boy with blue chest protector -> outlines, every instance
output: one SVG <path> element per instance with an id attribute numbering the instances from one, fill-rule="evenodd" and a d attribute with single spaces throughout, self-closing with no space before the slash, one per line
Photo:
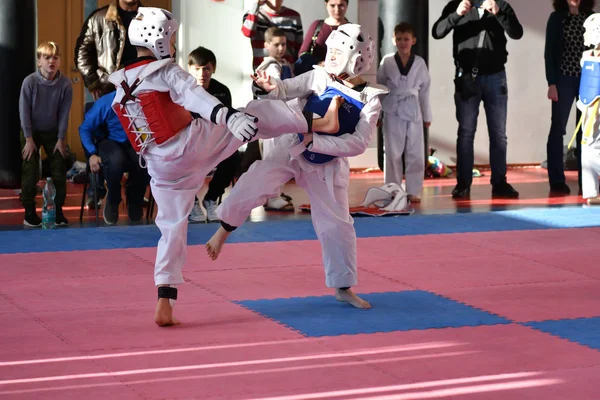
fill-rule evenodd
<path id="1" fill-rule="evenodd" d="M 585 45 L 593 46 L 592 50 L 584 52 L 581 61 L 582 73 L 579 96 L 577 106 L 582 112 L 583 133 L 582 138 L 582 195 L 589 205 L 600 205 L 599 188 L 600 166 L 600 120 L 598 116 L 600 101 L 600 13 L 596 13 L 587 18 L 584 24 L 585 32 L 584 37 Z"/>
<path id="2" fill-rule="evenodd" d="M 337 299 L 359 308 L 371 308 L 370 304 L 356 296 L 350 288 L 357 285 L 356 237 L 348 201 L 349 171 L 348 157 L 357 156 L 365 152 L 375 131 L 381 108 L 380 96 L 387 93 L 386 87 L 366 83 L 359 75 L 368 71 L 375 57 L 373 41 L 357 24 L 345 24 L 331 34 L 327 41 L 328 52 L 324 67 L 318 67 L 293 79 L 279 80 L 260 72 L 254 77 L 256 94 L 273 99 L 306 99 L 304 111 L 322 117 L 327 110 L 338 107 L 339 130 L 334 134 L 309 133 L 304 135 L 293 133 L 280 137 L 272 157 L 254 163 L 248 172 L 242 176 L 228 196 L 217 210 L 223 224 L 206 245 L 208 254 L 213 259 L 217 258 L 225 241 L 231 232 L 245 221 L 253 208 L 260 206 L 270 196 L 275 195 L 281 184 L 293 178 L 309 195 L 313 225 L 321 245 L 327 287 L 333 288 Z"/>

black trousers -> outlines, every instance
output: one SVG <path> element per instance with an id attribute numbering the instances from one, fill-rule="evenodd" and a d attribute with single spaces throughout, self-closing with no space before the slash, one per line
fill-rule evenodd
<path id="1" fill-rule="evenodd" d="M 102 170 L 107 185 L 108 191 L 107 201 L 113 205 L 118 205 L 121 201 L 121 181 L 125 172 L 129 173 L 125 189 L 128 204 L 142 206 L 145 192 L 150 180 L 147 170 L 143 168 L 139 165 L 139 157 L 134 150 L 129 141 L 121 143 L 109 139 L 105 139 L 97 144 L 98 154 L 102 160 Z"/>

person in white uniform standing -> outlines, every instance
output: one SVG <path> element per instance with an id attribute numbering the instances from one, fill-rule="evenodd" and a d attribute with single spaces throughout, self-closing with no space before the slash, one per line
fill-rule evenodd
<path id="1" fill-rule="evenodd" d="M 246 174 L 244 174 L 217 210 L 222 225 L 206 245 L 208 255 L 213 259 L 217 258 L 226 239 L 234 229 L 244 223 L 253 208 L 261 205 L 270 196 L 276 193 L 280 184 L 294 177 L 297 184 L 308 192 L 311 205 L 311 216 L 314 228 L 321 245 L 327 287 L 334 288 L 336 298 L 359 308 L 371 308 L 370 304 L 357 296 L 350 288 L 357 284 L 357 258 L 356 237 L 348 201 L 349 171 L 348 157 L 356 156 L 365 152 L 375 131 L 381 109 L 380 96 L 388 92 L 386 88 L 368 83 L 361 78 L 360 74 L 368 71 L 375 57 L 372 39 L 357 24 L 344 24 L 332 33 L 327 40 L 327 54 L 324 67 L 315 66 L 313 70 L 292 79 L 280 80 L 258 71 L 254 84 L 261 89 L 257 94 L 280 99 L 307 98 L 304 110 L 323 116 L 326 110 L 338 108 L 339 130 L 335 135 L 321 134 L 316 128 L 314 134 L 300 135 L 294 133 L 278 138 L 276 145 L 276 157 L 255 162 Z M 344 100 L 340 107 L 338 100 Z"/>
<path id="2" fill-rule="evenodd" d="M 600 166 L 600 119 L 598 115 L 600 107 L 600 13 L 595 13 L 588 17 L 584 24 L 585 31 L 584 36 L 585 45 L 593 47 L 591 50 L 584 52 L 581 60 L 582 72 L 579 95 L 577 106 L 582 112 L 582 124 L 583 128 L 582 143 L 582 195 L 589 205 L 600 205 L 599 188 Z"/>
<path id="3" fill-rule="evenodd" d="M 310 132 L 309 118 L 304 115 L 299 101 L 285 103 L 277 100 L 256 100 L 249 103 L 244 112 L 226 107 L 197 84 L 196 79 L 172 61 L 178 23 L 168 11 L 158 8 L 140 7 L 137 16 L 131 23 L 129 30 L 130 41 L 137 49 L 138 58 L 110 76 L 110 80 L 117 88 L 113 106 L 133 146 L 140 155 L 140 163 L 144 158 L 151 178 L 151 190 L 158 206 L 156 221 L 162 235 L 158 244 L 154 276 L 158 292 L 155 321 L 160 327 L 179 323 L 173 316 L 173 306 L 177 296 L 177 285 L 184 283 L 182 272 L 186 257 L 188 215 L 192 209 L 196 193 L 200 190 L 207 174 L 220 162 L 228 157 L 244 143 L 255 138 L 268 138 L 292 131 Z M 335 131 L 337 114 L 322 120 L 319 129 Z M 199 114 L 201 118 L 192 119 L 191 112 Z M 327 121 L 336 122 L 328 126 Z"/>
<path id="4" fill-rule="evenodd" d="M 384 180 L 386 184 L 394 183 L 401 184 L 405 174 L 406 177 L 406 191 L 410 202 L 420 202 L 423 185 L 425 168 L 424 129 L 430 127 L 432 120 L 432 113 L 430 103 L 430 85 L 431 79 L 424 59 L 412 53 L 412 48 L 416 43 L 415 31 L 413 26 L 408 23 L 404 22 L 395 26 L 393 34 L 397 52 L 385 55 L 382 59 L 377 74 L 377 82 L 388 87 L 390 92 L 383 101 L 383 124 L 385 155 Z M 405 170 L 404 172 L 402 158 L 404 154 Z"/>

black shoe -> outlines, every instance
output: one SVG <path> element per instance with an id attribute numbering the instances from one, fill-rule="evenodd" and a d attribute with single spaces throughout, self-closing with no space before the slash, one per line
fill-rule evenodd
<path id="1" fill-rule="evenodd" d="M 506 182 L 502 182 L 502 183 L 495 185 L 493 185 L 492 190 L 492 196 L 494 197 L 511 198 L 518 198 L 519 194 L 511 185 Z"/>
<path id="2" fill-rule="evenodd" d="M 128 204 L 128 213 L 129 221 L 135 223 L 137 223 L 141 221 L 143 217 L 143 210 L 141 205 Z"/>
<path id="3" fill-rule="evenodd" d="M 32 227 L 41 227 L 42 221 L 40 217 L 36 214 L 35 208 L 31 208 L 33 209 L 26 209 L 23 223 L 25 226 Z"/>
<path id="4" fill-rule="evenodd" d="M 69 223 L 67 219 L 65 217 L 63 213 L 62 209 L 57 208 L 56 211 L 55 222 L 55 226 L 60 227 L 65 227 L 69 225 Z"/>
<path id="5" fill-rule="evenodd" d="M 119 204 L 111 204 L 108 200 L 104 202 L 103 216 L 104 220 L 107 225 L 113 225 L 117 223 L 118 222 L 119 212 Z"/>
<path id="6" fill-rule="evenodd" d="M 554 194 L 563 194 L 567 195 L 571 193 L 570 187 L 564 182 L 559 182 L 561 183 L 556 183 L 550 184 L 550 192 Z"/>
<path id="7" fill-rule="evenodd" d="M 456 185 L 452 191 L 452 198 L 455 199 L 461 199 L 466 198 L 470 196 L 470 187 L 463 187 L 459 185 Z"/>

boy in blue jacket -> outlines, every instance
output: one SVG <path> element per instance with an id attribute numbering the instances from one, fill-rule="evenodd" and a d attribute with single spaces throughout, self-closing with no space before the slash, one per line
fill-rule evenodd
<path id="1" fill-rule="evenodd" d="M 121 181 L 124 173 L 128 171 L 128 177 L 125 189 L 127 200 L 129 221 L 134 222 L 140 222 L 143 214 L 142 209 L 145 191 L 150 180 L 147 170 L 140 166 L 139 158 L 129 141 L 116 114 L 111 107 L 116 91 L 100 97 L 86 114 L 83 123 L 79 128 L 79 132 L 83 146 L 89 155 L 90 170 L 96 174 L 102 168 L 105 178 L 108 191 L 103 210 L 103 217 L 107 225 L 117 224 L 119 215 L 118 211 L 121 200 Z M 98 137 L 98 132 L 105 132 L 104 137 Z"/>

